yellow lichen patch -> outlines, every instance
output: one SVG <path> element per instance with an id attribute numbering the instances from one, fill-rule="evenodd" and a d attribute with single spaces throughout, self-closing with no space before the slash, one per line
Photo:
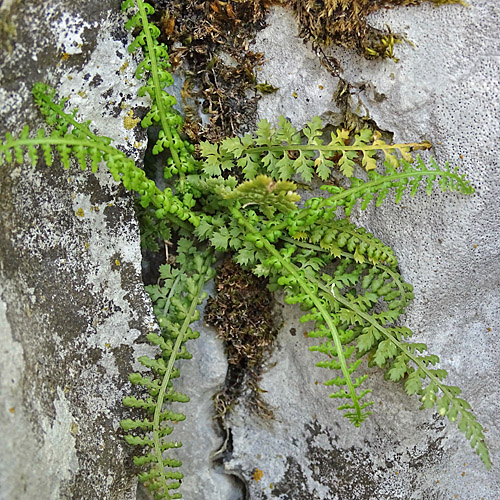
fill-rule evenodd
<path id="1" fill-rule="evenodd" d="M 129 65 L 129 61 L 125 61 L 123 65 L 120 68 L 120 72 L 122 72 L 122 73 L 126 70 Z"/>
<path id="2" fill-rule="evenodd" d="M 117 259 L 115 259 L 115 264 L 116 266 L 120 266 L 121 264 L 119 260 Z"/>
<path id="3" fill-rule="evenodd" d="M 136 126 L 140 120 L 140 118 L 136 118 L 135 119 L 133 110 L 130 110 L 123 120 L 124 126 L 126 130 L 130 130 L 136 127 Z"/>
<path id="4" fill-rule="evenodd" d="M 69 54 L 65 52 L 65 53 L 62 54 L 61 59 L 64 61 L 68 60 L 70 56 L 70 54 Z"/>
<path id="5" fill-rule="evenodd" d="M 261 470 L 256 468 L 253 473 L 253 480 L 257 482 L 261 480 L 263 476 L 263 471 Z"/>
<path id="6" fill-rule="evenodd" d="M 10 407 L 8 411 L 13 414 L 14 412 L 15 414 L 15 409 L 14 407 Z"/>
<path id="7" fill-rule="evenodd" d="M 80 217 L 84 217 L 85 213 L 84 215 L 84 210 L 81 208 L 79 208 L 75 213 L 76 216 Z"/>

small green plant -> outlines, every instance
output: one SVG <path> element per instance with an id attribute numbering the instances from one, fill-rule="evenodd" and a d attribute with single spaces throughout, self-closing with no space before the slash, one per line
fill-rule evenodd
<path id="1" fill-rule="evenodd" d="M 53 132 L 48 136 L 41 129 L 32 138 L 27 127 L 17 139 L 8 134 L 0 149 L 0 161 L 23 163 L 25 151 L 34 165 L 39 161 L 39 150 L 48 166 L 57 152 L 64 167 L 69 169 L 72 156 L 83 170 L 89 165 L 94 173 L 103 162 L 117 181 L 138 194 L 141 206 L 148 210 L 148 232 L 154 232 L 155 219 L 159 220 L 158 232 L 176 242 L 175 261 L 161 266 L 159 283 L 148 287 L 161 332 L 147 334 L 147 339 L 159 349 L 156 358 L 139 357 L 145 371 L 130 375 L 130 382 L 144 389 L 144 400 L 131 395 L 123 400 L 139 416 L 121 421 L 128 443 L 145 449 L 133 460 L 146 470 L 138 476 L 157 499 L 180 499 L 181 462 L 169 453 L 181 443 L 168 440 L 175 424 L 186 417 L 172 410 L 171 402 L 189 402 L 188 396 L 175 391 L 174 382 L 180 374 L 175 361 L 191 358 L 185 343 L 199 335 L 189 325 L 200 317 L 196 307 L 205 299 L 204 284 L 214 276 L 214 264 L 217 254 L 228 253 L 241 266 L 269 279 L 270 291 L 284 290 L 286 303 L 299 304 L 304 312 L 301 322 L 315 322 L 309 337 L 319 340 L 309 349 L 324 356 L 316 365 L 334 373 L 324 384 L 334 388 L 331 397 L 342 401 L 338 408 L 357 428 L 371 413 L 367 375 L 357 373 L 363 359 L 381 368 L 389 380 L 401 382 L 406 393 L 419 396 L 423 408 L 433 408 L 458 426 L 488 469 L 491 465 L 482 429 L 457 387 L 445 384 L 446 370 L 435 367 L 440 358 L 427 352 L 426 344 L 410 342 L 412 331 L 397 322 L 413 298 L 412 286 L 401 278 L 393 250 L 347 218 L 356 204 L 365 210 L 373 200 L 379 207 L 393 191 L 397 203 L 406 192 L 413 196 L 422 185 L 429 195 L 435 187 L 469 196 L 474 190 L 465 178 L 446 164 L 442 169 L 432 160 L 427 164 L 412 151 L 430 147 L 427 143 L 389 145 L 367 129 L 355 135 L 340 129 L 326 138 L 320 118 L 315 118 L 300 132 L 281 116 L 276 127 L 262 120 L 254 134 L 224 139 L 220 144 L 202 143 L 200 160 L 193 157 L 194 146 L 180 136 L 181 117 L 172 108 L 176 100 L 163 89 L 172 83 L 165 45 L 158 42 L 159 30 L 147 19 L 155 10 L 142 0 L 125 0 L 123 9 L 133 11 L 126 26 L 136 35 L 128 51 L 143 54 L 135 75 L 145 82 L 138 95 L 151 97 L 151 108 L 141 122 L 143 127 L 160 126 L 160 132 L 152 153 L 170 151 L 164 174 L 167 187 L 161 191 L 136 163 L 111 145 L 111 139 L 92 134 L 89 123 L 77 123 L 74 113 L 64 111 L 65 101 L 55 102 L 55 92 L 43 84 L 37 84 L 32 93 Z M 307 183 L 314 178 L 322 180 L 324 196 L 311 198 L 299 207 L 298 180 Z M 343 173 L 345 188 L 328 182 L 333 171 Z M 376 154 L 384 154 L 384 166 L 377 172 Z"/>

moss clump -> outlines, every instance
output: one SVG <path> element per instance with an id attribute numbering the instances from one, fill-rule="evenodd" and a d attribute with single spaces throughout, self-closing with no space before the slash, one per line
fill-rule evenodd
<path id="1" fill-rule="evenodd" d="M 246 271 L 229 259 L 221 266 L 215 279 L 216 295 L 208 301 L 205 313 L 205 322 L 216 328 L 225 345 L 229 366 L 225 388 L 215 398 L 217 414 L 221 417 L 235 404 L 244 389 L 249 389 L 249 403 L 254 412 L 263 417 L 272 418 L 272 412 L 261 398 L 261 391 L 258 387 L 265 355 L 269 353 L 277 333 L 277 329 L 273 318 L 273 298 L 267 287 L 267 280 L 256 276 Z"/>
<path id="2" fill-rule="evenodd" d="M 404 40 L 402 35 L 392 33 L 389 28 L 383 31 L 368 25 L 367 16 L 383 8 L 389 9 L 399 6 L 415 6 L 427 1 L 437 4 L 446 4 L 457 3 L 465 5 L 462 0 L 288 0 L 288 4 L 292 7 L 296 14 L 300 24 L 300 32 L 301 36 L 321 46 L 335 44 L 350 49 L 354 49 L 363 56 L 370 59 L 379 58 L 389 58 L 397 60 L 394 55 L 394 45 Z"/>
<path id="3" fill-rule="evenodd" d="M 255 68 L 260 64 L 262 54 L 249 50 L 249 46 L 257 31 L 265 26 L 264 20 L 271 2 L 266 0 L 241 0 L 234 2 L 215 0 L 202 1 L 168 0 L 155 0 L 154 4 L 157 12 L 155 21 L 162 33 L 162 39 L 169 48 L 170 60 L 173 66 L 183 68 L 185 79 L 182 94 L 186 116 L 184 131 L 194 144 L 204 139 L 216 142 L 232 136 L 244 133 L 253 128 L 256 115 L 256 108 L 260 90 Z M 198 117 L 200 111 L 208 117 L 208 123 L 203 125 Z"/>

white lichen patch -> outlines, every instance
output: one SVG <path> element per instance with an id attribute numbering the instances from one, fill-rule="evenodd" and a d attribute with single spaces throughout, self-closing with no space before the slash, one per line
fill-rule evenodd
<path id="1" fill-rule="evenodd" d="M 5 11 L 9 10 L 12 5 L 13 5 L 20 0 L 3 0 L 1 4 L 0 5 L 0 11 L 5 10 Z"/>
<path id="2" fill-rule="evenodd" d="M 82 47 L 84 43 L 83 33 L 85 29 L 90 29 L 92 26 L 85 21 L 85 20 L 75 13 L 63 12 L 60 18 L 54 21 L 52 25 L 53 32 L 56 36 L 56 43 L 57 47 L 62 53 L 72 55 L 82 53 Z"/>
<path id="3" fill-rule="evenodd" d="M 60 97 L 69 96 L 69 105 L 78 108 L 77 119 L 84 121 L 90 120 L 92 124 L 91 128 L 96 133 L 113 139 L 113 146 L 125 148 L 128 154 L 137 159 L 145 146 L 143 138 L 144 133 L 139 123 L 135 109 L 148 105 L 148 98 L 136 98 L 137 91 L 141 84 L 135 77 L 135 65 L 133 56 L 129 54 L 123 42 L 109 37 L 107 27 L 111 27 L 116 21 L 115 16 L 109 15 L 102 20 L 101 27 L 97 41 L 89 60 L 83 68 L 77 71 L 73 68 L 69 68 L 66 74 L 61 77 L 61 84 L 58 89 Z"/>
<path id="4" fill-rule="evenodd" d="M 57 386 L 57 396 L 54 400 L 55 418 L 52 420 L 45 418 L 41 421 L 44 434 L 44 444 L 37 454 L 36 458 L 39 463 L 44 463 L 55 477 L 54 486 L 56 489 L 53 493 L 52 499 L 60 498 L 58 490 L 61 481 L 68 480 L 78 471 L 78 459 L 75 446 L 76 440 L 75 436 L 78 432 L 78 425 L 72 414 L 71 408 L 71 404 L 66 398 L 63 390 Z"/>

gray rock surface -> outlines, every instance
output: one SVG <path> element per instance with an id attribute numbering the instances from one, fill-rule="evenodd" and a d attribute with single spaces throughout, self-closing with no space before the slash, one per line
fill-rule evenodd
<path id="1" fill-rule="evenodd" d="M 181 408 L 187 419 L 175 429 L 176 438 L 183 443 L 182 448 L 175 453 L 183 462 L 182 470 L 186 478 L 182 486 L 183 498 L 191 500 L 204 500 L 208 498 L 231 500 L 243 500 L 242 485 L 221 466 L 215 465 L 212 459 L 216 453 L 224 444 L 224 435 L 215 419 L 213 395 L 220 390 L 225 381 L 228 366 L 222 343 L 216 336 L 214 330 L 208 327 L 200 320 L 192 326 L 200 332 L 200 339 L 191 343 L 190 350 L 194 358 L 178 363 L 182 374 L 177 388 L 190 396 L 190 402 Z"/>
<path id="2" fill-rule="evenodd" d="M 141 368 L 135 360 L 143 354 L 153 354 L 143 335 L 156 327 L 149 299 L 142 285 L 138 226 L 134 216 L 132 197 L 116 184 L 105 170 L 95 175 L 75 167 L 66 172 L 56 160 L 53 166 L 2 165 L 0 189 L 0 331 L 1 340 L 0 359 L 0 500 L 62 499 L 83 500 L 130 500 L 136 498 L 136 470 L 132 463 L 133 450 L 124 443 L 118 421 L 131 415 L 121 404 L 122 397 L 129 394 L 128 374 Z M 0 8 L 0 40 L 7 56 L 0 62 L 0 137 L 8 131 L 18 133 L 27 122 L 35 130 L 44 124 L 32 101 L 31 88 L 38 80 L 53 84 L 61 98 L 69 95 L 71 106 L 79 108 L 78 119 L 92 121 L 93 130 L 116 140 L 112 143 L 134 158 L 141 159 L 147 140 L 137 121 L 147 103 L 135 96 L 139 85 L 134 76 L 136 61 L 126 52 L 130 37 L 124 30 L 125 17 L 120 14 L 120 1 L 74 3 L 58 0 L 38 5 L 4 2 Z M 185 384 L 178 387 L 190 395 L 193 402 L 185 408 L 187 419 L 176 438 L 186 443 L 177 456 L 183 460 L 185 473 L 199 480 L 184 486 L 185 498 L 204 499 L 208 490 L 218 498 L 236 499 L 241 496 L 230 475 L 212 468 L 210 457 L 224 442 L 213 423 L 212 396 L 224 381 L 227 366 L 220 342 L 211 330 L 205 330 L 201 341 L 193 346 L 194 361 L 185 363 Z M 149 498 L 148 493 L 141 489 L 139 498 Z"/>
<path id="3" fill-rule="evenodd" d="M 454 5 L 436 8 L 430 5 L 379 12 L 370 18 L 373 24 L 404 33 L 414 45 L 397 45 L 398 62 L 384 61 L 369 62 L 345 50 L 333 49 L 332 54 L 341 61 L 345 77 L 380 128 L 393 132 L 395 142 L 429 140 L 434 144 L 432 153 L 439 162 L 458 164 L 478 190 L 473 198 L 435 192 L 429 199 L 424 193 L 395 205 L 388 200 L 380 209 L 371 208 L 352 217 L 395 249 L 404 279 L 415 285 L 416 300 L 406 315 L 406 324 L 414 330 L 416 339 L 427 343 L 431 351 L 439 355 L 452 383 L 460 386 L 484 427 L 494 466 L 488 473 L 456 427 L 419 408 L 418 401 L 408 398 L 400 387 L 384 380 L 377 371 L 365 368 L 376 405 L 373 416 L 357 429 L 341 417 L 322 382 L 327 376 L 314 366 L 317 358 L 306 349 L 312 343 L 304 337 L 295 312 L 287 305 L 283 316 L 287 318 L 261 384 L 265 398 L 275 409 L 275 421 L 265 422 L 249 415 L 244 406 L 237 409 L 231 420 L 234 452 L 226 468 L 240 473 L 247 481 L 250 499 L 325 500 L 494 499 L 500 498 L 500 430 L 496 416 L 499 410 L 500 350 L 500 266 L 498 236 L 500 217 L 498 205 L 500 174 L 498 120 L 500 113 L 500 44 L 498 40 L 499 5 L 493 0 L 472 1 L 469 9 Z M 332 103 L 316 106 L 319 84 L 330 91 L 336 85 L 325 69 L 313 63 L 311 50 L 298 39 L 295 20 L 287 11 L 276 7 L 268 19 L 269 27 L 259 35 L 255 48 L 266 54 L 261 78 L 283 88 L 260 101 L 260 115 L 272 121 L 282 112 L 300 128 L 312 115 L 338 111 Z"/>
<path id="4" fill-rule="evenodd" d="M 6 165 L 0 166 L 0 402 L 0 500 L 64 499 L 105 500 L 130 500 L 135 498 L 136 482 L 130 448 L 123 443 L 118 421 L 125 416 L 120 400 L 129 390 L 127 376 L 135 367 L 136 351 L 145 351 L 144 344 L 132 345 L 154 326 L 152 310 L 141 280 L 139 236 L 131 197 L 104 172 L 94 175 L 75 167 L 66 172 L 56 160 L 54 166 Z M 92 120 L 95 131 L 116 139 L 116 144 L 137 158 L 143 151 L 144 132 L 130 126 L 143 103 L 135 97 L 137 84 L 133 76 L 134 64 L 126 49 L 128 36 L 124 29 L 119 0 L 78 3 L 56 0 L 49 2 L 3 2 L 0 8 L 2 59 L 0 63 L 0 137 L 8 131 L 18 132 L 26 122 L 35 130 L 44 123 L 32 102 L 30 89 L 39 80 L 56 86 L 61 97 L 70 96 L 71 105 L 79 107 L 79 118 Z"/>

